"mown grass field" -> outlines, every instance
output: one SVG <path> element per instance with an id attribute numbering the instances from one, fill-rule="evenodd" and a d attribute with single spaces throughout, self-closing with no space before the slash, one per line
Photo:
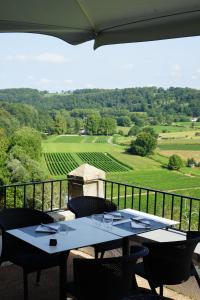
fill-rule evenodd
<path id="1" fill-rule="evenodd" d="M 159 144 L 158 147 L 160 150 L 178 150 L 195 151 L 200 151 L 200 144 Z"/>

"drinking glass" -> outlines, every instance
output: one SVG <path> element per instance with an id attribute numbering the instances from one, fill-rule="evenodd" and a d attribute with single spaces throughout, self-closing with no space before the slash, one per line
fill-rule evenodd
<path id="1" fill-rule="evenodd" d="M 110 219 L 104 218 L 103 219 L 103 225 L 105 229 L 110 230 L 112 229 L 113 222 L 113 218 L 108 218 Z"/>
<path id="2" fill-rule="evenodd" d="M 95 215 L 92 215 L 92 221 L 95 226 L 100 227 L 102 226 L 102 220 L 103 222 L 102 217 L 102 215 L 97 214 L 93 214 Z"/>

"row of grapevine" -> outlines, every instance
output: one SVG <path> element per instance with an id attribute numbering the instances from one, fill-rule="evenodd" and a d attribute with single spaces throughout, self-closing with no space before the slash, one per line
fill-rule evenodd
<path id="1" fill-rule="evenodd" d="M 130 170 L 129 168 L 121 164 L 115 160 L 115 159 L 108 156 L 104 153 L 100 152 L 79 152 L 81 153 L 77 153 L 77 154 L 83 162 L 90 164 L 105 171 L 106 172 L 122 172 Z"/>
<path id="2" fill-rule="evenodd" d="M 108 136 L 100 136 L 96 138 L 95 143 L 107 143 L 108 141 Z"/>
<path id="3" fill-rule="evenodd" d="M 45 153 L 44 155 L 47 166 L 51 175 L 63 175 L 68 173 L 79 166 L 79 165 L 71 153 Z"/>

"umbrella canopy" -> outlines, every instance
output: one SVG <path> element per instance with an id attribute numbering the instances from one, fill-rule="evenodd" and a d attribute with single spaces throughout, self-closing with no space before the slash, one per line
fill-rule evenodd
<path id="1" fill-rule="evenodd" d="M 71 44 L 76 45 L 87 41 L 94 40 L 94 48 L 104 45 L 110 44 L 145 41 L 191 36 L 200 35 L 200 0 L 98 0 L 19 0 L 15 1 L 11 0 L 0 0 L 0 32 L 26 32 L 44 34 L 57 37 Z"/>

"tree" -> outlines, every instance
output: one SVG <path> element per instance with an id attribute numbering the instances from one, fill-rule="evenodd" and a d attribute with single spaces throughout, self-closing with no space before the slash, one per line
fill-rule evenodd
<path id="1" fill-rule="evenodd" d="M 140 127 L 136 126 L 132 126 L 129 131 L 128 134 L 128 136 L 134 136 L 139 135 L 137 134 L 141 131 Z"/>
<path id="2" fill-rule="evenodd" d="M 38 160 L 41 156 L 42 151 L 41 140 L 41 134 L 36 130 L 32 128 L 26 127 L 22 127 L 15 132 L 12 139 L 12 146 L 13 146 L 17 145 L 21 147 L 28 156 L 30 156 L 30 158 L 34 160 Z"/>
<path id="3" fill-rule="evenodd" d="M 131 124 L 131 119 L 127 116 L 121 116 L 117 118 L 117 125 L 120 126 L 129 127 Z"/>
<path id="4" fill-rule="evenodd" d="M 100 116 L 98 114 L 95 114 L 88 116 L 86 120 L 85 128 L 88 134 L 89 133 L 91 135 L 96 135 L 98 133 L 100 121 Z"/>
<path id="5" fill-rule="evenodd" d="M 152 127 L 144 127 L 142 130 L 142 132 L 150 133 L 149 134 L 157 139 L 158 138 L 158 134 L 156 133 Z"/>
<path id="6" fill-rule="evenodd" d="M 142 132 L 140 133 L 139 133 L 135 141 L 132 141 L 129 150 L 129 152 L 136 155 L 145 156 L 152 154 L 157 145 L 157 139 L 149 133 L 147 132 Z"/>
<path id="7" fill-rule="evenodd" d="M 173 170 L 179 170 L 183 165 L 183 163 L 181 157 L 175 154 L 171 156 L 170 156 L 168 164 L 168 169 Z"/>
<path id="8" fill-rule="evenodd" d="M 75 133 L 79 133 L 81 128 L 81 120 L 77 118 L 76 117 L 74 124 L 74 131 Z"/>
<path id="9" fill-rule="evenodd" d="M 112 118 L 108 117 L 105 117 L 101 118 L 99 126 L 98 134 L 107 135 L 113 135 L 116 131 L 116 120 Z"/>
<path id="10" fill-rule="evenodd" d="M 61 134 L 66 133 L 66 122 L 65 117 L 60 113 L 62 112 L 57 112 L 55 116 L 55 131 L 57 134 Z"/>

